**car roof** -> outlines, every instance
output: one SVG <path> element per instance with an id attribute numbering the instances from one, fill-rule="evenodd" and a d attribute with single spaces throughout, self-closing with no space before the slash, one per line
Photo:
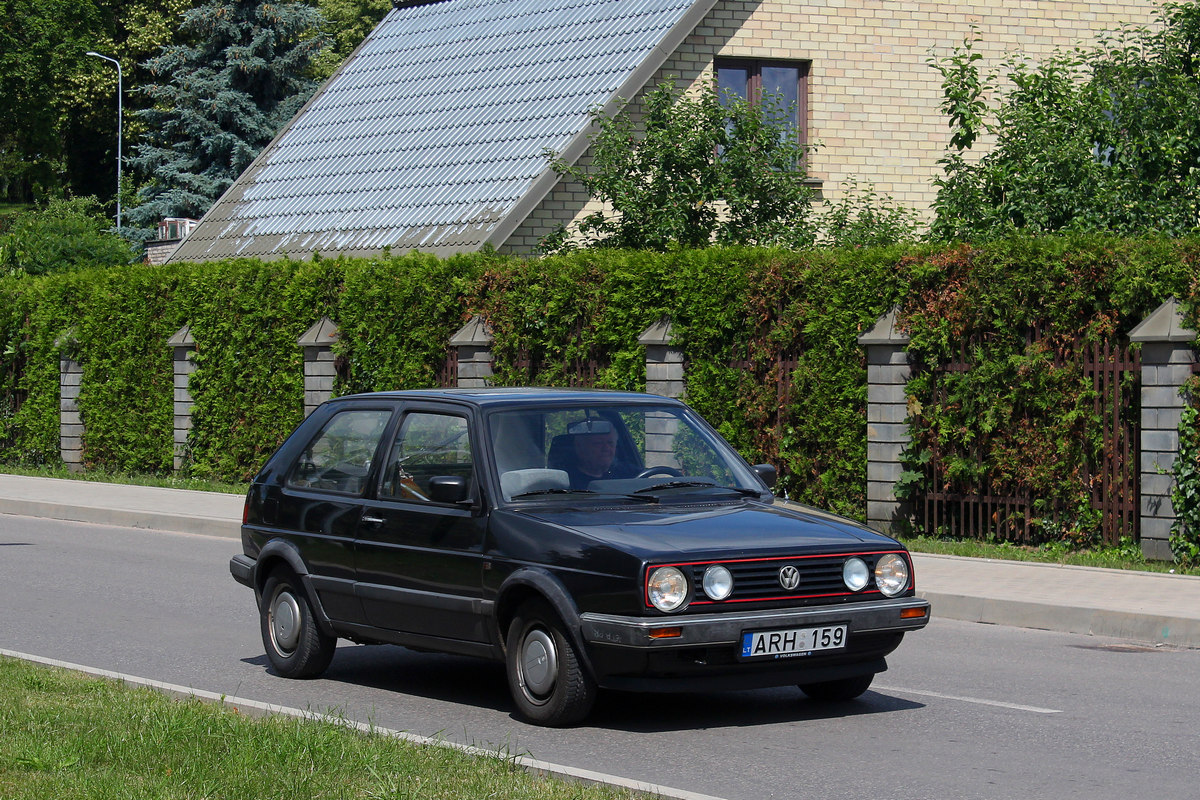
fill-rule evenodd
<path id="1" fill-rule="evenodd" d="M 665 403 L 680 406 L 679 401 L 659 395 L 615 390 L 542 387 L 487 387 L 483 388 L 467 388 L 388 391 L 350 395 L 335 399 L 331 402 L 351 400 L 378 399 L 444 401 L 453 401 L 481 407 L 571 404 L 585 404 L 591 402 L 606 404 L 617 403 Z"/>

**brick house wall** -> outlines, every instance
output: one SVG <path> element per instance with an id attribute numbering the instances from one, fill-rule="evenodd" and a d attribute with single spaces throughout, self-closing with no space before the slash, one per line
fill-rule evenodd
<path id="1" fill-rule="evenodd" d="M 824 197 L 835 199 L 842 195 L 842 183 L 853 180 L 925 213 L 934 198 L 937 163 L 950 139 L 945 117 L 940 113 L 941 77 L 927 62 L 930 56 L 945 57 L 969 35 L 973 24 L 983 38 L 974 48 L 984 56 L 980 69 L 985 73 L 1017 51 L 1036 61 L 1058 49 L 1094 44 L 1100 33 L 1117 30 L 1124 23 L 1142 27 L 1154 21 L 1157 3 L 1060 0 L 1030 0 L 1001 4 L 991 0 L 961 0 L 957 3 L 867 0 L 721 0 L 647 85 L 651 88 L 669 77 L 684 85 L 706 84 L 711 78 L 714 57 L 809 61 L 808 141 L 822 145 L 811 158 L 810 175 L 821 182 Z M 559 185 L 501 248 L 523 253 L 535 247 L 540 237 L 592 210 L 578 185 Z M 986 151 L 986 140 L 976 145 L 976 153 Z"/>
<path id="2" fill-rule="evenodd" d="M 148 264 L 157 266 L 164 264 L 177 247 L 182 240 L 180 239 L 174 239 L 172 240 L 153 240 L 147 243 L 145 249 L 145 259 Z"/>

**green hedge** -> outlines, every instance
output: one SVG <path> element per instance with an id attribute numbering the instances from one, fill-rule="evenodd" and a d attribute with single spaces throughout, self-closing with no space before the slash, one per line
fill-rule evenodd
<path id="1" fill-rule="evenodd" d="M 655 253 L 598 250 L 529 261 L 487 253 L 440 259 L 416 253 L 368 260 L 254 261 L 88 270 L 0 281 L 0 462 L 18 465 L 54 464 L 58 459 L 58 360 L 65 346 L 85 365 L 80 407 L 86 423 L 85 463 L 110 470 L 167 472 L 172 461 L 172 354 L 165 341 L 185 322 L 191 325 L 198 367 L 191 383 L 195 411 L 186 468 L 193 475 L 245 481 L 303 415 L 302 353 L 295 340 L 323 314 L 339 324 L 344 365 L 338 393 L 434 385 L 452 333 L 477 312 L 494 327 L 497 384 L 564 384 L 587 360 L 598 363 L 597 386 L 644 389 L 644 351 L 635 340 L 644 329 L 664 316 L 672 319 L 678 347 L 686 353 L 688 399 L 750 459 L 771 461 L 781 467 L 783 486 L 793 498 L 861 517 L 865 507 L 866 365 L 856 338 L 890 307 L 899 303 L 921 363 L 936 363 L 973 330 L 998 332 L 984 366 L 957 390 L 971 403 L 938 408 L 918 378 L 911 386 L 926 427 L 959 433 L 988 425 L 1001 429 L 1014 376 L 1022 370 L 1016 330 L 1036 317 L 1066 331 L 1128 330 L 1171 293 L 1181 298 L 1195 321 L 1199 241 L 1050 238 L 1015 239 L 978 248 L 882 248 L 799 253 L 756 249 L 712 249 Z M 784 355 L 795 363 L 789 400 L 781 408 L 775 384 Z M 1067 454 L 1055 467 L 1071 471 Z M 1003 469 L 1002 459 L 981 468 Z M 1065 415 L 1079 414 L 1073 399 Z M 72 331 L 75 344 L 59 344 Z"/>

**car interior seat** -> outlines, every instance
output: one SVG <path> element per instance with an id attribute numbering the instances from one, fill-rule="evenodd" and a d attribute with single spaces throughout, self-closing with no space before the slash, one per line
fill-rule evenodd
<path id="1" fill-rule="evenodd" d="M 497 470 L 500 474 L 517 470 L 545 468 L 546 460 L 539 444 L 534 439 L 527 424 L 521 418 L 498 415 L 494 422 L 495 428 L 493 432 L 493 450 L 497 466 Z"/>
<path id="2" fill-rule="evenodd" d="M 576 454 L 573 434 L 560 434 L 552 438 L 546 460 L 547 465 L 550 469 L 563 470 L 569 470 L 576 464 Z"/>

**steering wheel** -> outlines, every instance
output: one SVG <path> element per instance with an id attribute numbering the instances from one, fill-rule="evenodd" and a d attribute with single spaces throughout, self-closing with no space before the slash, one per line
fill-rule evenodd
<path id="1" fill-rule="evenodd" d="M 685 474 L 679 469 L 666 466 L 655 466 L 648 467 L 637 473 L 636 478 L 647 478 L 656 475 L 666 475 L 676 477 L 681 477 Z"/>

